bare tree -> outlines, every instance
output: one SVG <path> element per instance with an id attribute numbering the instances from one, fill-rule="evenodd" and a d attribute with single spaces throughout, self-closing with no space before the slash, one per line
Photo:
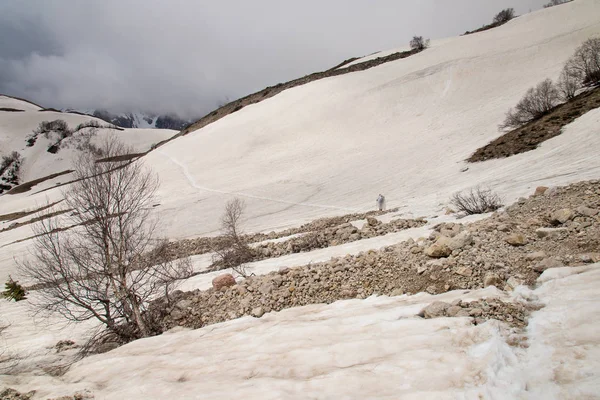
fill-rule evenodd
<path id="1" fill-rule="evenodd" d="M 534 88 L 530 88 L 522 99 L 518 103 L 514 110 L 512 109 L 507 112 L 504 123 L 500 125 L 500 129 L 512 129 L 517 128 L 544 115 L 554 107 L 560 103 L 560 93 L 556 87 L 550 79 L 546 79 L 540 83 Z"/>
<path id="2" fill-rule="evenodd" d="M 574 75 L 580 76 L 583 85 L 584 84 L 594 85 L 600 83 L 600 38 L 590 38 L 584 42 L 581 46 L 577 48 L 574 54 L 567 64 Z"/>
<path id="3" fill-rule="evenodd" d="M 423 36 L 414 36 L 412 40 L 410 41 L 410 45 L 411 49 L 419 51 L 423 51 L 425 49 L 429 47 L 430 41 L 429 39 L 424 39 Z"/>
<path id="4" fill-rule="evenodd" d="M 509 21 L 515 17 L 515 12 L 513 8 L 506 8 L 508 9 L 504 9 L 497 14 L 496 15 L 493 20 L 494 25 L 495 24 L 503 24 Z"/>
<path id="5" fill-rule="evenodd" d="M 464 212 L 468 215 L 485 213 L 497 210 L 502 206 L 502 201 L 500 197 L 490 189 L 479 186 L 476 187 L 464 192 L 455 193 L 451 199 L 451 203 L 460 211 Z"/>
<path id="6" fill-rule="evenodd" d="M 563 101 L 567 101 L 573 99 L 578 91 L 581 87 L 582 77 L 577 69 L 573 68 L 572 61 L 568 61 L 563 69 L 561 73 L 557 84 L 557 88 Z"/>
<path id="7" fill-rule="evenodd" d="M 243 217 L 245 210 L 245 202 L 239 198 L 235 198 L 226 204 L 225 210 L 221 218 L 221 223 L 222 239 L 214 250 L 215 254 L 213 262 L 221 269 L 231 268 L 236 273 L 244 277 L 249 276 L 244 265 L 248 262 L 254 259 L 254 252 L 247 243 L 244 237 L 241 227 Z"/>
<path id="8" fill-rule="evenodd" d="M 156 249 L 155 233 L 158 221 L 150 216 L 151 202 L 159 180 L 138 161 L 96 162 L 92 154 L 84 153 L 75 162 L 75 181 L 64 194 L 66 207 L 75 211 L 57 218 L 42 218 L 34 228 L 35 237 L 30 258 L 19 263 L 20 272 L 38 287 L 36 305 L 39 311 L 57 313 L 74 322 L 96 319 L 104 325 L 108 333 L 115 334 L 122 342 L 153 334 L 152 320 L 145 312 L 148 301 L 160 295 L 177 280 L 187 277 L 191 273 L 189 263 L 177 261 L 164 261 L 144 256 Z M 132 150 L 110 137 L 102 144 L 102 154 L 113 156 L 128 154 Z M 53 207 L 41 212 L 52 213 Z"/>

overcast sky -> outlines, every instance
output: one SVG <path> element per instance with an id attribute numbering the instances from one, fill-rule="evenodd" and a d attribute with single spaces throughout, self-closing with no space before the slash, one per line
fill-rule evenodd
<path id="1" fill-rule="evenodd" d="M 414 34 L 437 38 L 456 35 L 490 22 L 497 11 L 513 6 L 518 14 L 538 9 L 548 0 L 235 0 L 194 1 L 190 0 L 103 0 L 91 1 L 69 0 L 0 0 L 0 93 L 23 97 L 47 107 L 87 109 L 100 108 L 125 111 L 176 112 L 182 115 L 200 116 L 222 103 L 274 84 L 331 67 L 345 59 L 405 45 Z"/>

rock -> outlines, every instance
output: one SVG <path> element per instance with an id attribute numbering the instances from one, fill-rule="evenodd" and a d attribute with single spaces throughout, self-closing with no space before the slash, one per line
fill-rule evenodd
<path id="1" fill-rule="evenodd" d="M 547 269 L 552 268 L 557 268 L 562 267 L 565 265 L 563 263 L 553 258 L 546 258 L 533 266 L 532 269 L 537 272 L 543 272 Z"/>
<path id="2" fill-rule="evenodd" d="M 216 277 L 212 280 L 212 285 L 214 289 L 220 291 L 218 290 L 232 286 L 236 284 L 235 278 L 230 274 L 223 274 Z"/>
<path id="3" fill-rule="evenodd" d="M 187 300 L 185 299 L 176 303 L 175 307 L 178 309 L 182 310 L 186 310 L 190 307 L 191 307 L 193 303 L 191 300 Z"/>
<path id="4" fill-rule="evenodd" d="M 170 313 L 170 317 L 175 321 L 179 321 L 185 318 L 186 314 L 185 312 L 179 309 L 175 309 Z"/>
<path id="5" fill-rule="evenodd" d="M 457 274 L 466 277 L 471 277 L 473 272 L 471 268 L 467 267 L 459 267 L 456 271 Z"/>
<path id="6" fill-rule="evenodd" d="M 539 186 L 535 189 L 534 196 L 540 196 L 545 194 L 548 189 L 548 187 L 544 186 Z"/>
<path id="7" fill-rule="evenodd" d="M 475 317 L 479 317 L 479 316 L 483 315 L 483 310 L 480 308 L 474 308 L 470 310 L 469 315 Z"/>
<path id="8" fill-rule="evenodd" d="M 583 206 L 581 206 L 576 209 L 577 213 L 583 216 L 592 217 L 598 214 L 598 210 L 589 207 Z"/>
<path id="9" fill-rule="evenodd" d="M 471 234 L 467 231 L 462 231 L 455 236 L 449 240 L 448 245 L 449 248 L 453 250 L 461 249 L 468 245 L 471 245 L 473 242 L 473 238 Z"/>
<path id="10" fill-rule="evenodd" d="M 561 209 L 556 211 L 551 214 L 550 218 L 550 222 L 554 225 L 564 224 L 565 223 L 573 219 L 575 215 L 575 213 L 570 209 L 564 208 L 566 209 Z"/>
<path id="11" fill-rule="evenodd" d="M 398 289 L 394 289 L 391 294 L 392 297 L 404 295 L 404 290 L 397 288 Z"/>
<path id="12" fill-rule="evenodd" d="M 441 317 L 445 316 L 446 310 L 451 306 L 447 303 L 439 301 L 435 301 L 424 308 L 419 314 L 421 316 L 427 319 Z"/>
<path id="13" fill-rule="evenodd" d="M 545 258 L 546 258 L 546 253 L 542 251 L 535 251 L 537 252 L 533 252 L 526 255 L 525 258 L 528 261 L 532 261 L 541 260 Z"/>
<path id="14" fill-rule="evenodd" d="M 440 236 L 436 242 L 425 250 L 425 254 L 430 257 L 435 258 L 447 257 L 452 254 L 452 250 L 449 246 L 451 239 L 445 236 Z"/>
<path id="15" fill-rule="evenodd" d="M 253 308 L 251 312 L 251 315 L 257 318 L 259 318 L 263 316 L 265 312 L 264 311 L 262 307 L 255 307 L 257 308 Z"/>
<path id="16" fill-rule="evenodd" d="M 375 227 L 382 223 L 374 217 L 367 217 L 367 225 L 373 227 Z"/>
<path id="17" fill-rule="evenodd" d="M 462 309 L 460 306 L 452 305 L 446 311 L 446 316 L 451 317 L 456 317 L 457 315 Z"/>
<path id="18" fill-rule="evenodd" d="M 523 283 L 524 282 L 520 279 L 515 277 L 511 277 L 507 280 L 507 284 L 505 288 L 508 288 L 509 290 L 513 290 L 518 286 L 522 285 Z"/>
<path id="19" fill-rule="evenodd" d="M 497 274 L 493 273 L 487 273 L 484 278 L 484 287 L 493 286 L 494 286 L 500 289 L 503 282 L 502 280 Z"/>
<path id="20" fill-rule="evenodd" d="M 518 233 L 513 233 L 505 238 L 505 241 L 509 244 L 513 246 L 523 246 L 527 244 L 528 242 L 527 238 L 522 234 Z"/>
<path id="21" fill-rule="evenodd" d="M 569 232 L 567 228 L 540 228 L 536 229 L 536 235 L 540 238 L 557 238 L 564 234 L 568 234 L 568 232 Z"/>
<path id="22" fill-rule="evenodd" d="M 346 288 L 341 290 L 340 295 L 342 299 L 351 299 L 356 298 L 357 294 L 357 293 L 354 289 L 348 288 Z"/>
<path id="23" fill-rule="evenodd" d="M 578 255 L 578 258 L 581 262 L 586 263 L 595 263 L 600 262 L 600 253 L 586 253 Z"/>

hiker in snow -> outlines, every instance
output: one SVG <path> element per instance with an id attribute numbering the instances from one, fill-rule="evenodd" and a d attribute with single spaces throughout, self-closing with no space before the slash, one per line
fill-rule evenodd
<path id="1" fill-rule="evenodd" d="M 376 201 L 377 203 L 378 210 L 380 211 L 384 210 L 385 206 L 385 197 L 381 194 L 380 193 Z"/>

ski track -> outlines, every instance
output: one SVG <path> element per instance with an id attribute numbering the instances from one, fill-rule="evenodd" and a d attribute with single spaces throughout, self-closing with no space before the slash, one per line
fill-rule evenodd
<path id="1" fill-rule="evenodd" d="M 191 186 L 197 189 L 208 192 L 237 196 L 283 204 L 294 206 L 301 206 L 315 208 L 339 210 L 341 211 L 353 213 L 359 213 L 363 211 L 360 209 L 356 209 L 324 205 L 302 202 L 293 202 L 277 199 L 262 196 L 258 196 L 245 193 L 225 191 L 206 187 L 204 186 L 198 185 L 186 166 L 174 157 L 158 149 L 157 153 L 167 158 L 181 169 L 186 179 Z"/>

